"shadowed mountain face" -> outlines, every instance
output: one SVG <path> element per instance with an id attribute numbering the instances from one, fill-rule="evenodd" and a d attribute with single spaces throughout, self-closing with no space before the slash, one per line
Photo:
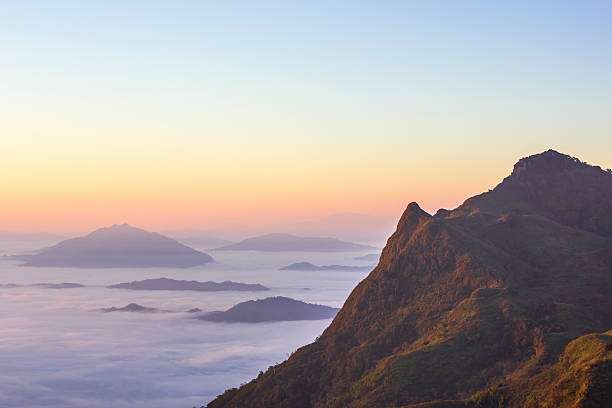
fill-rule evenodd
<path id="1" fill-rule="evenodd" d="M 253 300 L 237 304 L 226 311 L 217 311 L 208 313 L 197 318 L 204 320 L 222 322 L 249 322 L 253 323 L 271 321 L 312 320 L 328 319 L 336 315 L 339 309 L 326 306 L 306 303 L 301 301 L 279 296 L 253 301 Z"/>
<path id="2" fill-rule="evenodd" d="M 97 230 L 85 236 L 66 240 L 61 242 L 34 255 L 21 256 L 26 261 L 25 265 L 30 266 L 97 268 L 126 267 L 189 267 L 203 264 L 214 261 L 209 255 L 195 250 L 157 233 L 150 232 L 123 224 Z"/>
<path id="3" fill-rule="evenodd" d="M 433 217 L 411 202 L 382 253 L 378 266 L 355 288 L 334 320 L 316 342 L 300 349 L 285 362 L 273 368 L 239 389 L 231 389 L 208 405 L 212 408 L 227 407 L 413 407 L 526 407 L 557 406 L 563 407 L 612 406 L 610 332 L 601 335 L 612 327 L 612 174 L 552 150 L 520 160 L 511 175 L 493 190 L 470 199 L 453 211 L 440 211 Z"/>
<path id="4" fill-rule="evenodd" d="M 158 278 L 156 279 L 148 279 L 140 281 L 135 281 L 127 283 L 122 283 L 108 286 L 108 288 L 114 288 L 136 290 L 163 290 L 186 291 L 264 291 L 270 289 L 260 284 L 250 284 L 228 281 L 218 283 L 210 281 L 204 282 L 180 280 L 176 280 L 167 278 Z"/>
<path id="5" fill-rule="evenodd" d="M 274 252 L 287 251 L 335 252 L 371 250 L 376 248 L 369 246 L 343 241 L 333 238 L 307 237 L 300 237 L 288 234 L 274 233 L 265 235 L 249 238 L 237 243 L 219 248 L 216 250 L 250 250 Z"/>

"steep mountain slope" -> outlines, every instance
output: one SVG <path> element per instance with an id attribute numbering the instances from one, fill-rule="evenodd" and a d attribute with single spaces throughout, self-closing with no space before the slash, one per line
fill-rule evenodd
<path id="1" fill-rule="evenodd" d="M 508 407 L 537 406 L 542 401 L 565 401 L 563 406 L 606 406 L 577 402 L 584 387 L 609 385 L 609 357 L 597 353 L 598 368 L 584 368 L 582 362 L 567 366 L 567 359 L 577 352 L 569 342 L 590 333 L 602 333 L 612 328 L 612 174 L 568 156 L 549 151 L 520 160 L 511 174 L 493 190 L 470 199 L 453 211 L 441 210 L 433 217 L 411 202 L 382 253 L 378 266 L 354 289 L 336 318 L 316 342 L 297 350 L 286 362 L 272 368 L 241 388 L 229 390 L 207 406 L 212 407 L 400 407 L 418 403 L 420 407 Z M 567 381 L 553 390 L 550 383 Z M 600 342 L 608 341 L 603 334 Z"/>

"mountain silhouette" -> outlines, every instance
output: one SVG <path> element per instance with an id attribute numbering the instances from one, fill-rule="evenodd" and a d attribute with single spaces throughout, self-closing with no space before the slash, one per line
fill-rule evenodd
<path id="1" fill-rule="evenodd" d="M 397 222 L 397 216 L 378 216 L 355 213 L 338 213 L 330 215 L 287 225 L 278 226 L 276 230 L 284 231 L 292 234 L 304 236 L 319 236 L 332 237 L 348 241 L 353 241 L 369 243 L 384 243 L 388 236 L 392 233 Z"/>
<path id="2" fill-rule="evenodd" d="M 217 248 L 217 250 L 250 250 L 274 252 L 289 251 L 333 252 L 343 252 L 369 250 L 376 249 L 372 246 L 343 241 L 334 238 L 324 237 L 299 237 L 294 235 L 281 233 L 272 233 L 264 235 L 248 238 L 237 243 Z"/>
<path id="3" fill-rule="evenodd" d="M 356 272 L 367 271 L 371 269 L 371 266 L 361 266 L 339 265 L 335 264 L 329 265 L 324 265 L 318 266 L 308 262 L 298 262 L 280 268 L 279 270 L 300 271 L 333 271 Z"/>
<path id="4" fill-rule="evenodd" d="M 285 297 L 279 296 L 256 300 L 252 300 L 240 303 L 225 311 L 216 311 L 208 313 L 198 317 L 197 319 L 220 322 L 244 322 L 251 323 L 277 321 L 306 320 L 314 320 L 327 319 L 333 317 L 338 311 L 338 309 L 322 305 L 308 303 Z"/>
<path id="5" fill-rule="evenodd" d="M 135 303 L 129 303 L 128 305 L 121 307 L 113 307 L 100 309 L 101 311 L 106 312 L 137 312 L 152 313 L 163 312 L 156 308 L 146 307 L 140 305 Z"/>
<path id="6" fill-rule="evenodd" d="M 270 289 L 260 284 L 251 284 L 229 281 L 224 281 L 219 283 L 210 281 L 204 282 L 182 280 L 178 280 L 167 278 L 154 278 L 111 285 L 107 288 L 114 288 L 134 290 L 159 290 L 182 291 L 265 291 Z"/>
<path id="7" fill-rule="evenodd" d="M 90 268 L 134 267 L 189 267 L 203 264 L 214 261 L 211 256 L 195 250 L 157 233 L 133 227 L 127 224 L 122 224 L 96 230 L 85 236 L 65 240 L 34 255 L 26 255 L 19 257 L 26 261 L 25 266 L 69 267 Z"/>
<path id="8" fill-rule="evenodd" d="M 612 296 L 612 173 L 552 150 L 519 160 L 509 176 L 491 191 L 469 199 L 453 211 L 441 210 L 433 217 L 413 202 L 407 207 L 381 255 L 379 264 L 353 291 L 331 324 L 315 342 L 297 350 L 288 360 L 267 370 L 254 380 L 238 389 L 230 389 L 209 404 L 208 408 L 251 407 L 333 408 L 398 407 L 483 407 L 612 407 Z"/>

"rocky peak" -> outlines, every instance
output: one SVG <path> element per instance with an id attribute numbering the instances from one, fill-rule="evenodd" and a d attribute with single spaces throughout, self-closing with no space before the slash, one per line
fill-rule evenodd
<path id="1" fill-rule="evenodd" d="M 514 166 L 511 177 L 522 179 L 533 177 L 535 175 L 543 175 L 548 176 L 557 174 L 561 172 L 570 172 L 579 169 L 595 168 L 579 160 L 578 158 L 569 156 L 550 149 L 550 150 L 520 159 Z"/>
<path id="2" fill-rule="evenodd" d="M 428 213 L 421 209 L 417 202 L 411 202 L 407 207 L 401 217 L 398 223 L 398 230 L 403 229 L 413 229 L 419 225 L 423 221 L 431 218 L 432 216 Z"/>

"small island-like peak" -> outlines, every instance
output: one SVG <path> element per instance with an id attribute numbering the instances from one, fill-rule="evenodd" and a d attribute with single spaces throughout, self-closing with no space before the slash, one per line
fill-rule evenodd
<path id="1" fill-rule="evenodd" d="M 99 268 L 128 267 L 188 267 L 205 264 L 213 261 L 212 257 L 204 253 L 191 248 L 160 234 L 133 227 L 127 224 L 122 224 L 98 229 L 84 236 L 65 240 L 36 254 L 20 256 L 28 266 Z"/>

